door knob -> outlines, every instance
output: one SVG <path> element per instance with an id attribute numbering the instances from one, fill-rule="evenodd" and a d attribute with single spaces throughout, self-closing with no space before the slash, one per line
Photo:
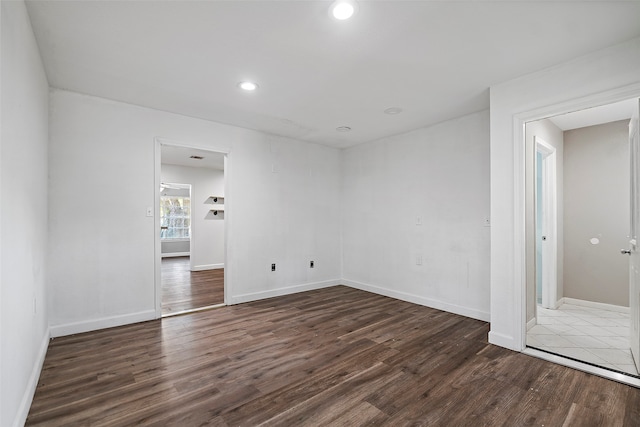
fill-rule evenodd
<path id="1" fill-rule="evenodd" d="M 626 254 L 630 255 L 631 254 L 631 250 L 629 250 L 621 249 L 621 254 Z"/>

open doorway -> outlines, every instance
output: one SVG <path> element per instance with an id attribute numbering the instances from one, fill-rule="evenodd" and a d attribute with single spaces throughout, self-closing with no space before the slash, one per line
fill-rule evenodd
<path id="1" fill-rule="evenodd" d="M 224 202 L 225 178 L 224 173 L 225 155 L 215 152 L 165 144 L 160 144 L 160 179 L 159 194 L 160 254 L 159 264 L 160 284 L 160 307 L 162 316 L 170 316 L 224 305 L 225 261 L 225 211 Z"/>
<path id="2" fill-rule="evenodd" d="M 526 345 L 530 347 L 629 375 L 638 376 L 630 348 L 630 290 L 628 257 L 621 256 L 620 249 L 626 247 L 629 240 L 630 184 L 629 123 L 638 99 L 526 123 L 527 155 L 530 173 L 527 179 L 527 253 L 527 322 Z"/>

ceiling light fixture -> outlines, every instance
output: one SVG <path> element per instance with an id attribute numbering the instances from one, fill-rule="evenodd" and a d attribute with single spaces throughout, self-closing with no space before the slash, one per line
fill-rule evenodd
<path id="1" fill-rule="evenodd" d="M 384 113 L 390 115 L 394 115 L 399 114 L 403 111 L 402 108 L 396 107 L 391 107 L 384 110 Z"/>
<path id="2" fill-rule="evenodd" d="M 351 131 L 351 127 L 345 126 L 341 126 L 336 128 L 336 131 L 341 132 L 347 132 Z"/>
<path id="3" fill-rule="evenodd" d="M 259 86 L 255 83 L 250 81 L 244 81 L 237 84 L 242 89 L 246 91 L 253 91 L 257 89 L 258 87 Z"/>
<path id="4" fill-rule="evenodd" d="M 330 13 L 335 19 L 340 20 L 345 20 L 351 18 L 355 13 L 357 9 L 357 3 L 353 0 L 337 0 L 330 6 Z"/>

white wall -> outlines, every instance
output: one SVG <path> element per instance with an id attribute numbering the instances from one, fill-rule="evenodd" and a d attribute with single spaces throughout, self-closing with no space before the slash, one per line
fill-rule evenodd
<path id="1" fill-rule="evenodd" d="M 524 343 L 525 300 L 525 287 L 524 144 L 524 123 L 596 104 L 602 104 L 632 97 L 634 93 L 640 94 L 640 37 L 627 42 L 542 71 L 491 87 L 490 101 L 491 105 L 491 213 L 492 217 L 491 240 L 491 331 L 488 338 L 492 343 L 516 350 L 522 350 Z"/>
<path id="2" fill-rule="evenodd" d="M 155 138 L 160 137 L 215 151 L 229 151 L 225 205 L 225 220 L 229 228 L 229 245 L 225 271 L 230 288 L 226 298 L 232 303 L 282 294 L 337 283 L 340 276 L 340 213 L 333 203 L 339 198 L 341 177 L 339 150 L 253 131 L 60 90 L 51 91 L 50 168 L 50 291 L 52 336 L 153 318 L 155 314 L 154 259 L 154 219 L 145 216 L 146 208 L 154 206 L 154 166 Z M 309 270 L 308 263 L 313 256 L 317 267 Z M 271 263 L 277 263 L 277 272 L 270 272 Z"/>
<path id="3" fill-rule="evenodd" d="M 194 270 L 199 270 L 224 267 L 224 220 L 212 219 L 208 212 L 216 206 L 205 203 L 210 195 L 224 196 L 224 171 L 203 168 L 199 168 L 162 164 L 161 177 L 162 182 L 187 184 L 191 185 L 191 196 L 192 218 L 191 228 L 192 234 L 190 247 L 191 265 Z"/>
<path id="4" fill-rule="evenodd" d="M 344 150 L 343 239 L 345 284 L 483 320 L 489 319 L 489 228 L 484 226 L 484 218 L 489 216 L 489 145 L 488 110 L 429 127 Z M 422 257 L 422 265 L 416 265 L 416 257 Z M 416 225 L 419 216 L 422 224 Z"/>
<path id="5" fill-rule="evenodd" d="M 0 294 L 0 426 L 21 426 L 26 418 L 42 364 L 49 336 L 46 303 L 47 195 L 48 84 L 23 1 L 1 1 L 0 5 L 1 25 L 1 82 L 2 92 L 1 121 L 0 188 L 2 205 L 0 223 L 1 238 L 0 249 L 1 281 Z"/>
<path id="6" fill-rule="evenodd" d="M 563 163 L 564 155 L 563 132 L 554 123 L 547 119 L 527 123 L 525 139 L 526 148 L 525 159 L 526 163 L 525 182 L 526 199 L 525 203 L 527 256 L 526 254 L 527 310 L 527 321 L 531 320 L 536 314 L 536 247 L 535 243 L 536 229 L 535 206 L 535 159 L 536 154 L 535 137 L 541 138 L 545 142 L 556 149 L 556 182 L 557 186 L 556 203 L 556 232 L 557 238 L 556 281 L 557 289 L 554 301 L 559 301 L 563 296 L 563 278 L 564 264 L 563 251 L 564 245 L 562 236 L 564 228 L 563 213 Z"/>
<path id="7" fill-rule="evenodd" d="M 566 225 L 564 234 L 565 250 L 565 297 L 629 307 L 629 258 L 620 254 L 620 249 L 628 247 L 630 219 L 629 119 L 605 124 L 572 130 L 564 132 L 565 150 L 565 205 Z M 593 238 L 599 238 L 599 243 L 594 245 L 589 241 Z"/>

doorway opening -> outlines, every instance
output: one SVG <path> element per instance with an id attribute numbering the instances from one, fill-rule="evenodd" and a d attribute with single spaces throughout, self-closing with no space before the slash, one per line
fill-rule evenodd
<path id="1" fill-rule="evenodd" d="M 525 132 L 527 166 L 527 259 L 526 346 L 535 349 L 627 375 L 638 377 L 638 372 L 631 350 L 630 313 L 638 310 L 630 296 L 629 258 L 621 256 L 620 250 L 628 245 L 630 233 L 630 159 L 629 125 L 634 109 L 638 109 L 638 99 L 633 99 L 606 106 L 598 107 L 526 123 Z"/>
<path id="2" fill-rule="evenodd" d="M 160 182 L 157 197 L 158 212 L 157 219 L 158 230 L 156 252 L 156 300 L 158 317 L 166 317 L 219 307 L 225 305 L 225 275 L 226 253 L 225 212 L 225 171 L 226 155 L 223 153 L 157 142 L 157 160 L 159 169 L 155 179 Z"/>

